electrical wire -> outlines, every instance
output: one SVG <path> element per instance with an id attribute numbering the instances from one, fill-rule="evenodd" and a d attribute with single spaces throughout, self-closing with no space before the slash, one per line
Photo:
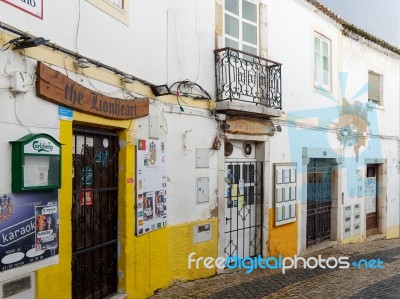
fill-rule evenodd
<path id="1" fill-rule="evenodd" d="M 171 108 L 168 110 L 163 110 L 166 112 L 172 114 L 186 115 L 191 116 L 195 116 L 202 117 L 210 119 L 210 118 L 214 118 L 214 116 L 208 114 L 207 116 L 206 114 L 196 111 L 197 110 L 193 110 L 189 112 L 186 109 L 184 112 L 180 111 L 179 106 L 178 106 L 178 110 L 174 110 L 174 107 L 177 107 L 176 105 L 169 104 L 163 103 Z"/>
<path id="2" fill-rule="evenodd" d="M 84 75 L 84 71 L 82 71 L 82 75 L 86 78 L 88 82 L 94 89 L 96 91 L 101 94 L 106 96 L 110 96 L 118 93 L 121 92 L 122 88 L 120 88 L 114 91 L 110 92 L 104 92 L 102 91 L 93 84 L 90 78 L 90 77 L 85 74 Z"/>
<path id="3" fill-rule="evenodd" d="M 3 52 L 7 50 L 13 45 L 15 45 L 24 40 L 28 38 L 25 36 L 21 36 L 16 38 L 15 38 L 9 41 L 0 47 L 0 51 Z"/>
<path id="4" fill-rule="evenodd" d="M 67 56 L 64 56 L 64 69 L 66 73 L 66 75 L 69 79 L 69 75 L 68 70 L 66 66 L 66 64 Z"/>
<path id="5" fill-rule="evenodd" d="M 29 82 L 26 84 L 24 85 L 27 87 L 31 86 L 32 87 L 32 91 L 35 92 L 36 88 L 35 89 L 36 85 L 36 73 L 33 73 L 33 76 L 32 74 L 28 74 L 31 78 L 30 82 Z"/>
<path id="6" fill-rule="evenodd" d="M 32 134 L 32 133 L 29 127 L 23 124 L 18 115 L 17 108 L 17 96 L 14 95 L 14 113 L 19 124 L 24 128 L 31 134 Z"/>
<path id="7" fill-rule="evenodd" d="M 13 76 L 12 75 L 8 73 L 6 69 L 8 64 L 9 64 L 15 67 L 11 62 L 9 57 L 7 57 L 7 61 L 4 67 L 4 68 L 3 72 L 9 77 Z"/>
<path id="8" fill-rule="evenodd" d="M 294 127 L 304 129 L 316 130 L 326 132 L 334 133 L 339 134 L 340 132 L 340 128 L 333 128 L 320 126 L 309 124 L 292 121 L 288 120 L 284 120 L 280 119 L 278 124 L 288 127 Z M 400 140 L 400 137 L 399 137 L 392 135 L 368 134 L 368 137 L 375 138 L 385 139 L 390 140 Z M 362 135 L 358 133 L 352 133 L 350 132 L 348 136 L 355 137 L 361 137 Z M 274 125 L 276 124 L 273 121 Z"/>
<path id="9" fill-rule="evenodd" d="M 161 112 L 166 128 L 166 129 L 165 131 L 164 126 L 161 126 L 161 127 L 166 135 L 167 133 L 168 135 L 169 130 L 168 129 L 168 125 L 164 112 L 164 107 Z"/>
<path id="10" fill-rule="evenodd" d="M 173 88 L 177 85 L 176 89 L 175 87 L 175 92 L 186 97 L 191 97 L 195 98 L 200 99 L 212 100 L 212 98 L 208 92 L 202 87 L 198 84 L 194 82 L 188 80 L 184 80 L 182 81 L 178 81 L 173 83 L 169 88 L 173 92 Z M 193 93 L 193 87 L 197 87 L 201 92 L 201 94 Z"/>
<path id="11" fill-rule="evenodd" d="M 187 77 L 185 75 L 184 69 L 183 69 L 180 57 L 180 55 L 178 43 L 178 37 L 176 27 L 176 19 L 174 11 L 172 9 L 168 8 L 167 11 L 167 15 L 168 17 L 168 12 L 171 11 L 173 16 L 174 24 L 175 36 L 175 40 L 177 55 L 178 64 L 183 76 L 183 77 Z M 167 19 L 168 21 L 168 18 Z"/>
<path id="12" fill-rule="evenodd" d="M 179 107 L 180 111 L 183 112 L 184 112 L 184 109 L 181 105 L 179 99 L 180 98 L 179 91 L 175 94 L 177 95 L 177 100 Z"/>
<path id="13" fill-rule="evenodd" d="M 34 125 L 29 126 L 32 128 L 45 129 L 52 129 L 57 130 L 60 128 L 56 127 L 42 126 Z M 9 125 L 21 126 L 21 123 L 18 123 L 0 120 L 0 123 L 4 124 Z"/>
<path id="14" fill-rule="evenodd" d="M 78 3 L 78 17 L 76 31 L 75 42 L 76 42 L 75 46 L 76 48 L 76 52 L 80 52 L 78 50 L 78 37 L 80 24 L 81 12 L 81 0 L 79 0 Z"/>
<path id="15" fill-rule="evenodd" d="M 196 0 L 195 13 L 195 28 L 197 40 L 198 46 L 198 59 L 197 72 L 196 77 L 194 81 L 196 83 L 198 79 L 199 75 L 200 63 L 201 59 L 200 52 L 200 41 L 198 31 L 198 0 Z"/>

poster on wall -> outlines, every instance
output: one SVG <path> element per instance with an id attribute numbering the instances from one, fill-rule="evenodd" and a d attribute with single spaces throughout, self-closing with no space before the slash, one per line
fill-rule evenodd
<path id="1" fill-rule="evenodd" d="M 136 203 L 135 207 L 136 215 L 136 235 L 141 235 L 165 226 L 167 218 L 167 198 L 165 167 L 166 163 L 165 158 L 165 145 L 164 141 L 145 139 L 139 139 L 137 148 L 136 175 Z"/>
<path id="2" fill-rule="evenodd" d="M 58 190 L 22 193 L 1 193 L 1 200 L 0 229 L 0 271 L 5 271 L 43 260 L 58 255 L 59 226 L 58 199 Z"/>
<path id="3" fill-rule="evenodd" d="M 365 181 L 365 191 L 366 209 L 366 213 L 375 213 L 376 211 L 376 178 L 374 177 L 367 177 Z"/>

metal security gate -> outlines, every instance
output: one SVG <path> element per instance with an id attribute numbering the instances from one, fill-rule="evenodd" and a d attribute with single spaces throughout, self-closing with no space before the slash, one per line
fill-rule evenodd
<path id="1" fill-rule="evenodd" d="M 230 162 L 226 163 L 226 177 L 225 181 L 226 185 L 225 208 L 225 244 L 224 249 L 225 257 L 236 256 L 244 257 L 248 256 L 252 257 L 261 254 L 262 250 L 262 210 L 263 188 L 263 162 Z"/>
<path id="2" fill-rule="evenodd" d="M 118 206 L 118 138 L 115 133 L 94 128 L 86 128 L 74 127 L 72 143 L 73 151 L 73 170 L 72 177 L 73 181 L 72 210 L 72 298 L 103 298 L 117 292 L 117 232 L 118 216 L 117 212 Z"/>
<path id="3" fill-rule="evenodd" d="M 332 166 L 328 159 L 315 159 L 311 158 L 307 170 L 307 246 L 313 245 L 326 240 L 330 239 L 331 233 L 331 218 L 332 196 Z"/>

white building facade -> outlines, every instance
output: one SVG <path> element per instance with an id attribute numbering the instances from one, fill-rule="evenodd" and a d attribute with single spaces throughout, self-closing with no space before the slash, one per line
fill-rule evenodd
<path id="1" fill-rule="evenodd" d="M 277 146 L 271 146 L 271 159 L 274 163 L 295 162 L 297 166 L 297 196 L 299 200 L 297 252 L 304 253 L 311 246 L 326 240 L 344 243 L 362 241 L 368 236 L 376 234 L 391 238 L 399 236 L 399 192 L 398 188 L 399 172 L 397 148 L 398 144 L 399 74 L 399 62 L 398 49 L 389 46 L 382 41 L 352 26 L 315 1 L 270 1 L 268 5 L 268 56 L 283 63 L 284 118 L 279 121 L 283 131 L 274 135 Z M 271 189 L 271 208 L 275 198 Z M 285 20 L 285 26 L 281 26 L 279 20 Z"/>
<path id="2" fill-rule="evenodd" d="M 4 176 L 0 184 L 2 203 L 1 227 L 2 241 L 0 283 L 4 290 L 19 284 L 29 286 L 11 291 L 10 295 L 43 298 L 51 297 L 98 298 L 120 294 L 133 298 L 145 298 L 176 280 L 191 280 L 215 275 L 217 269 L 189 269 L 187 258 L 191 252 L 203 257 L 302 255 L 315 245 L 364 241 L 368 236 L 399 237 L 399 118 L 400 50 L 352 26 L 313 0 L 251 0 L 183 1 L 85 0 L 62 3 L 1 1 L 0 64 L 0 158 Z M 12 156 L 18 145 L 30 140 L 48 145 L 40 138 L 61 143 L 60 157 L 42 158 L 43 151 L 22 153 L 20 161 Z M 55 171 L 59 169 L 61 186 L 51 184 Z M 50 221 L 43 233 L 41 221 Z M 14 189 L 16 179 L 24 186 Z"/>

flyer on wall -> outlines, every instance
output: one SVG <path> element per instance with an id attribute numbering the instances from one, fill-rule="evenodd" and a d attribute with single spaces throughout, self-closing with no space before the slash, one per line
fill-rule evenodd
<path id="1" fill-rule="evenodd" d="M 0 237 L 0 271 L 4 271 L 46 259 L 53 256 L 58 255 L 59 225 L 58 200 L 58 190 L 21 193 L 1 193 Z"/>
<path id="2" fill-rule="evenodd" d="M 139 139 L 137 148 L 136 199 L 136 234 L 141 235 L 165 226 L 167 218 L 166 182 L 165 167 L 165 143 L 159 140 Z"/>

